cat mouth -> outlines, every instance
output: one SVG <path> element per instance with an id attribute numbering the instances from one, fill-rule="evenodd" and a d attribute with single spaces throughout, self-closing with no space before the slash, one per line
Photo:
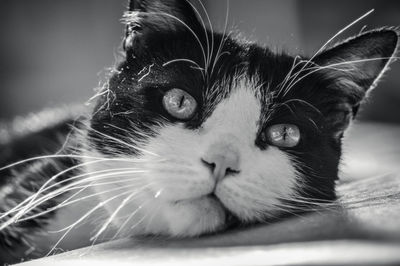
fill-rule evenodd
<path id="1" fill-rule="evenodd" d="M 220 207 L 221 207 L 224 212 L 225 216 L 225 220 L 222 227 L 220 228 L 222 229 L 217 231 L 226 231 L 235 229 L 240 227 L 242 224 L 241 220 L 231 211 L 227 208 L 219 198 L 218 196 L 213 193 L 215 192 L 210 192 L 212 193 L 196 198 L 174 201 L 173 204 L 177 204 L 190 200 L 198 200 L 206 198 L 207 199 L 211 200 Z"/>
<path id="2" fill-rule="evenodd" d="M 231 230 L 240 227 L 241 223 L 240 219 L 231 211 L 227 208 L 219 198 L 219 197 L 214 194 L 214 192 L 206 196 L 207 197 L 214 200 L 215 201 L 221 206 L 225 213 L 225 219 L 224 226 L 224 230 Z"/>

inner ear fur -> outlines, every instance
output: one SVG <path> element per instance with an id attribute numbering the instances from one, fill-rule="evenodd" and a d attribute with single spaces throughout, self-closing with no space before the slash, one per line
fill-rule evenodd
<path id="1" fill-rule="evenodd" d="M 399 31 L 394 29 L 385 28 L 366 32 L 342 42 L 323 52 L 319 55 L 315 57 L 314 62 L 320 69 L 320 78 L 325 79 L 324 86 L 330 92 L 325 96 L 331 98 L 323 100 L 325 106 L 329 101 L 329 107 L 325 108 L 325 113 L 326 123 L 331 127 L 332 131 L 335 136 L 341 136 L 343 132 L 348 126 L 350 122 L 356 115 L 362 102 L 365 98 L 369 91 L 373 89 L 378 83 L 383 74 L 388 68 L 389 64 L 395 60 L 395 56 L 398 48 Z"/>
<path id="2" fill-rule="evenodd" d="M 165 33 L 166 34 L 173 32 L 191 30 L 195 32 L 201 27 L 201 25 L 191 3 L 187 0 L 130 0 L 128 7 L 128 11 L 124 12 L 123 21 L 126 25 L 125 39 L 123 44 L 125 50 L 126 50 L 134 46 L 138 38 L 144 38 L 148 35 Z"/>
<path id="3" fill-rule="evenodd" d="M 391 61 L 393 61 L 398 47 L 399 31 L 397 30 L 384 28 L 370 31 L 348 39 L 323 52 L 315 58 L 315 64 L 324 68 L 323 72 L 327 75 L 338 79 L 338 83 L 346 84 L 345 86 L 350 90 L 351 87 L 358 86 L 362 91 L 366 92 L 375 86 Z"/>

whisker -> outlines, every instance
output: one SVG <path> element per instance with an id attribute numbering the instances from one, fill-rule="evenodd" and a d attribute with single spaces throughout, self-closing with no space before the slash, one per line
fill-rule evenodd
<path id="1" fill-rule="evenodd" d="M 158 204 L 159 205 L 154 205 L 156 206 L 152 208 L 151 211 L 148 212 L 153 214 L 152 215 L 148 221 L 148 223 L 146 224 L 151 225 L 152 222 L 154 218 L 158 213 L 158 212 L 162 207 L 162 205 Z M 131 230 L 133 229 L 135 228 L 131 228 Z"/>
<path id="2" fill-rule="evenodd" d="M 211 22 L 210 17 L 207 11 L 207 10 L 201 0 L 198 0 L 198 1 L 202 8 L 207 19 L 209 27 L 210 27 L 211 35 L 211 50 L 209 54 L 208 59 L 206 66 L 207 72 L 208 72 L 211 60 L 214 50 L 214 31 L 213 26 Z"/>
<path id="3" fill-rule="evenodd" d="M 202 76 L 204 80 L 205 79 L 205 75 L 204 73 L 205 69 L 201 67 L 194 61 L 190 59 L 180 58 L 176 59 L 174 59 L 167 62 L 162 65 L 164 67 L 169 65 L 170 64 L 178 62 L 185 62 L 193 64 L 197 67 L 193 68 L 199 70 L 202 72 Z"/>
<path id="4" fill-rule="evenodd" d="M 308 118 L 308 119 L 313 126 L 314 126 L 317 131 L 321 132 L 321 130 L 318 126 L 316 122 L 311 118 Z"/>
<path id="5" fill-rule="evenodd" d="M 38 191 L 20 203 L 14 208 L 2 215 L 0 218 L 1 219 L 10 214 L 10 211 L 13 211 L 17 209 L 20 210 L 20 213 L 23 213 L 35 199 L 43 190 L 50 182 L 62 174 L 66 173 L 70 170 L 72 170 L 78 168 L 78 166 L 81 166 L 82 164 L 78 165 L 76 165 L 65 170 L 51 177 L 42 185 Z M 20 207 L 23 206 L 27 201 L 31 201 L 25 206 L 27 207 Z M 101 160 L 96 160 L 98 161 L 94 161 L 94 162 L 103 161 Z M 1 226 L 0 229 L 1 231 Z"/>
<path id="6" fill-rule="evenodd" d="M 301 203 L 307 205 L 312 205 L 320 207 L 335 206 L 338 204 L 331 201 L 319 202 L 316 202 L 316 199 L 303 197 L 299 196 L 295 196 L 291 198 L 279 197 L 277 197 L 277 199 L 282 200 L 288 202 Z M 317 200 L 319 201 L 319 199 Z"/>
<path id="7" fill-rule="evenodd" d="M 286 104 L 293 102 L 298 102 L 310 107 L 311 108 L 317 112 L 318 114 L 322 115 L 322 112 L 316 107 L 312 104 L 304 100 L 300 99 L 290 99 L 284 102 Z"/>
<path id="8" fill-rule="evenodd" d="M 207 30 L 204 19 L 202 17 L 198 9 L 188 0 L 185 1 L 192 7 L 192 8 L 196 13 L 198 16 L 203 28 L 206 41 L 207 47 L 207 60 L 210 56 L 210 43 Z M 206 61 L 204 69 L 206 71 L 208 63 Z M 205 82 L 206 81 L 206 77 L 207 75 L 208 74 L 204 73 L 205 77 L 204 75 Z M 201 3 L 200 0 L 199 2 Z M 211 53 L 212 55 L 212 52 Z"/>
<path id="9" fill-rule="evenodd" d="M 99 160 L 91 161 L 75 165 L 64 170 L 49 178 L 40 188 L 37 192 L 27 199 L 22 202 L 23 203 L 30 200 L 30 202 L 25 206 L 27 207 L 22 208 L 19 213 L 21 214 L 25 212 L 32 204 L 38 195 L 40 195 L 45 188 L 46 188 L 49 183 L 53 181 L 60 176 L 75 169 L 92 164 L 106 161 L 110 161 L 107 159 L 101 159 Z M 70 178 L 65 180 L 61 181 L 61 183 L 66 182 L 72 178 Z M 56 185 L 60 184 L 60 182 L 56 182 L 56 183 L 51 186 L 53 187 Z M 77 178 L 87 175 L 88 174 L 82 174 L 84 175 L 79 175 Z M 16 217 L 20 216 L 18 213 Z"/>
<path id="10" fill-rule="evenodd" d="M 106 204 L 116 199 L 126 195 L 127 194 L 132 193 L 132 191 L 126 191 L 101 202 L 94 207 L 86 213 L 80 218 L 72 224 L 68 226 L 63 229 L 57 231 L 53 231 L 49 233 L 60 233 L 66 231 L 54 245 L 51 249 L 46 256 L 49 256 L 55 249 L 64 239 L 74 227 L 80 223 L 97 210 L 101 208 Z"/>
<path id="11" fill-rule="evenodd" d="M 122 140 L 118 139 L 114 137 L 99 131 L 92 128 L 90 130 L 95 132 L 96 133 L 100 135 L 116 142 L 117 143 L 122 144 L 135 150 L 138 150 L 144 153 L 146 153 L 154 156 L 159 157 L 159 155 L 136 146 L 128 143 Z"/>
<path id="12" fill-rule="evenodd" d="M 146 201 L 146 202 L 137 207 L 136 210 L 131 213 L 128 217 L 122 224 L 112 238 L 112 240 L 116 239 L 120 233 L 121 233 L 123 229 L 132 218 L 142 209 L 145 204 L 149 202 L 150 201 Z"/>
<path id="13" fill-rule="evenodd" d="M 132 225 L 130 229 L 132 230 L 137 226 L 146 218 L 148 217 L 146 216 L 148 216 L 150 212 L 145 215 L 137 222 L 133 225 Z"/>
<path id="14" fill-rule="evenodd" d="M 225 53 L 230 54 L 230 53 L 226 51 L 222 53 L 221 54 L 222 48 L 226 40 L 226 34 L 228 23 L 229 18 L 230 2 L 231 1 L 227 0 L 226 7 L 226 11 L 225 20 L 224 29 L 220 43 L 214 61 L 211 71 L 211 75 L 213 73 L 216 65 L 220 58 Z"/>
<path id="15" fill-rule="evenodd" d="M 109 218 L 100 229 L 90 240 L 91 242 L 92 240 L 94 244 L 95 243 L 100 235 L 106 230 L 109 225 L 113 220 L 118 213 L 129 201 L 131 199 L 135 196 L 139 194 L 142 190 L 150 186 L 149 185 L 144 186 L 139 190 L 133 192 L 126 197 L 116 209 L 110 216 Z"/>
<path id="16" fill-rule="evenodd" d="M 283 88 L 285 88 L 286 84 L 292 77 L 292 73 L 295 68 L 301 63 L 306 62 L 305 60 L 300 60 L 298 63 L 297 60 L 302 58 L 298 55 L 297 54 L 294 58 L 292 65 L 290 69 L 287 74 L 283 80 L 277 87 L 282 89 L 278 92 L 278 95 Z"/>
<path id="17" fill-rule="evenodd" d="M 149 65 L 147 69 L 147 72 L 142 76 L 138 79 L 138 82 L 140 82 L 145 78 L 150 75 L 152 67 L 154 67 L 154 63 L 150 65 Z"/>
<path id="18" fill-rule="evenodd" d="M 79 155 L 66 155 L 56 154 L 54 155 L 45 155 L 33 157 L 27 159 L 21 160 L 17 162 L 9 164 L 0 168 L 0 171 L 6 170 L 7 169 L 12 168 L 19 165 L 38 160 L 49 159 L 64 158 L 68 158 L 87 159 L 95 159 L 97 160 L 102 159 L 106 159 L 107 158 L 102 157 L 89 156 Z M 114 160 L 116 159 L 108 158 L 107 159 L 110 160 Z M 127 160 L 129 159 L 125 159 L 123 160 Z"/>
<path id="19" fill-rule="evenodd" d="M 78 195 L 84 190 L 89 187 L 84 187 L 56 206 L 53 207 L 45 210 L 45 211 L 29 216 L 22 218 L 19 219 L 18 222 L 21 222 L 33 219 L 41 216 L 51 212 L 62 208 L 82 201 L 90 198 L 117 191 L 132 187 L 136 187 L 139 186 L 135 183 L 136 184 L 127 185 L 123 187 L 119 187 L 95 193 L 81 197 L 77 199 L 72 200 L 74 197 Z"/>
<path id="20" fill-rule="evenodd" d="M 187 62 L 195 65 L 198 69 L 202 69 L 196 62 L 190 59 L 182 58 L 177 58 L 179 59 L 174 59 L 167 62 L 162 65 L 164 67 L 170 64 L 177 62 Z"/>
<path id="21" fill-rule="evenodd" d="M 30 204 L 34 201 L 37 196 L 40 195 L 43 190 L 44 189 L 45 189 L 48 184 L 53 181 L 60 176 L 75 169 L 95 163 L 107 161 L 106 159 L 100 159 L 102 160 L 97 160 L 83 163 L 75 165 L 64 170 L 49 178 L 39 189 L 33 196 L 29 203 L 27 204 L 27 208 L 28 208 Z M 22 211 L 23 213 L 23 210 Z"/>
<path id="22" fill-rule="evenodd" d="M 333 40 L 344 32 L 351 27 L 369 15 L 373 12 L 374 12 L 374 9 L 371 9 L 371 10 L 364 14 L 360 17 L 353 21 L 349 24 L 340 30 L 334 35 L 325 43 L 324 43 L 318 51 L 306 62 L 300 70 L 301 71 L 306 67 L 307 67 L 309 63 L 311 63 L 313 59 L 323 51 Z M 298 75 L 297 73 L 293 78 L 293 80 L 296 80 Z M 288 86 L 292 86 L 290 82 Z"/>
<path id="23" fill-rule="evenodd" d="M 335 63 L 328 65 L 324 66 L 320 66 L 302 76 L 295 81 L 288 89 L 289 90 L 299 82 L 308 76 L 319 71 L 327 69 L 334 67 L 339 66 L 354 64 L 366 62 L 380 60 L 386 60 L 397 59 L 400 57 L 379 57 L 375 58 L 371 58 L 356 60 L 346 61 Z M 340 71 L 348 71 L 347 69 L 343 69 Z"/>
<path id="24" fill-rule="evenodd" d="M 44 202 L 49 200 L 59 195 L 75 189 L 77 189 L 73 187 L 80 183 L 84 183 L 93 179 L 97 179 L 97 180 L 116 176 L 126 174 L 136 173 L 139 171 L 119 171 L 121 172 L 116 172 L 94 176 L 69 184 L 47 194 L 34 201 L 29 202 L 25 207 L 22 207 L 26 200 L 22 203 L 19 204 L 14 208 L 1 215 L 0 219 L 2 219 L 14 212 L 19 212 L 11 218 L 11 219 L 0 226 L 0 231 L 10 224 L 17 221 L 26 213 L 27 213 Z M 131 179 L 133 177 L 126 177 Z"/>
<path id="25" fill-rule="evenodd" d="M 98 181 L 98 180 L 105 179 L 112 177 L 129 174 L 143 173 L 147 171 L 145 170 L 131 170 L 129 171 L 119 171 L 98 175 L 90 176 L 86 178 L 72 183 L 64 186 L 50 193 L 45 195 L 46 197 L 51 196 L 54 194 L 56 195 L 61 193 L 61 194 L 68 189 L 71 190 L 71 189 L 75 189 L 74 186 L 83 183 L 90 181 L 94 179 Z M 126 178 L 130 179 L 134 178 L 131 176 L 126 176 Z"/>
<path id="26" fill-rule="evenodd" d="M 186 27 L 196 40 L 199 45 L 201 50 L 203 54 L 203 58 L 206 65 L 207 59 L 206 53 L 205 51 L 202 43 L 200 39 L 190 26 L 189 26 L 183 21 L 177 17 L 168 13 L 162 12 L 148 12 L 148 14 L 153 15 L 163 15 L 171 18 L 177 21 L 182 24 L 185 27 L 185 29 Z"/>

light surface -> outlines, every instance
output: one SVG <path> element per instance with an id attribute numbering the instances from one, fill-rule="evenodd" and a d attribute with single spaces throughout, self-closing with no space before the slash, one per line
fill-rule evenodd
<path id="1" fill-rule="evenodd" d="M 112 244 L 96 247 L 89 251 L 80 250 L 69 254 L 50 258 L 25 264 L 24 265 L 134 265 L 227 265 L 319 265 L 323 264 L 336 265 L 374 265 L 382 263 L 392 264 L 400 261 L 400 244 L 380 244 L 371 242 L 349 241 L 336 241 L 332 242 L 326 241 L 324 242 L 297 243 L 269 246 L 237 247 L 211 248 L 181 248 L 177 249 L 161 248 L 141 248 L 131 249 L 128 244 L 119 242 Z M 82 257 L 78 257 L 86 252 Z"/>

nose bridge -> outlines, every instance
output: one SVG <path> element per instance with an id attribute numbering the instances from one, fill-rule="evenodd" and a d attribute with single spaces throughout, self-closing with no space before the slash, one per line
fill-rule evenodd
<path id="1" fill-rule="evenodd" d="M 250 89 L 242 88 L 236 88 L 232 94 L 226 99 L 221 102 L 213 112 L 209 118 L 204 123 L 203 128 L 207 135 L 207 138 L 211 139 L 225 135 L 232 135 L 239 139 L 244 143 L 253 142 L 257 133 L 259 118 L 260 120 L 261 108 L 260 101 Z"/>
<path id="2" fill-rule="evenodd" d="M 206 150 L 201 159 L 210 169 L 214 177 L 218 180 L 225 177 L 230 174 L 240 171 L 241 155 L 252 147 L 256 138 L 258 123 L 261 111 L 261 103 L 253 91 L 254 84 L 245 80 L 240 80 L 236 82 L 231 94 L 225 99 L 221 101 L 209 117 L 205 121 L 202 128 L 202 132 Z"/>
<path id="3" fill-rule="evenodd" d="M 221 180 L 228 175 L 240 171 L 240 157 L 239 150 L 235 147 L 237 147 L 232 138 L 226 137 L 224 140 L 217 143 L 212 144 L 205 153 L 202 158 L 202 161 L 209 167 L 212 172 L 212 174 L 217 181 Z"/>

